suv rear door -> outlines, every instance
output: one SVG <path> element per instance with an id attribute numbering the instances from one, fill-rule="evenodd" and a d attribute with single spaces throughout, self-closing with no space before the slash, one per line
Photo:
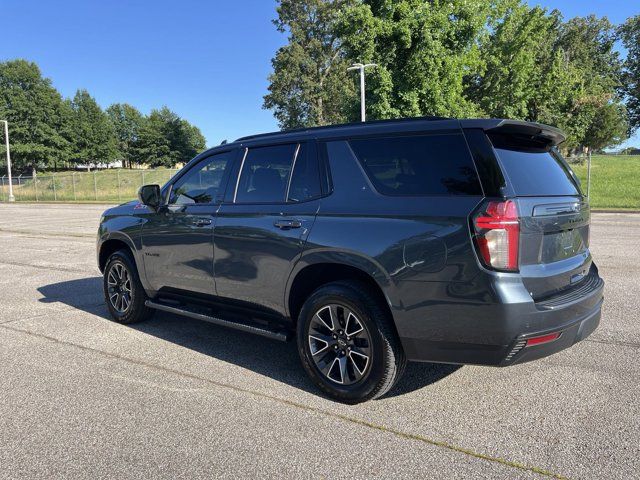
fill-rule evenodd
<path id="1" fill-rule="evenodd" d="M 512 127 L 508 129 L 490 129 L 483 140 L 478 139 L 477 133 L 466 132 L 471 144 L 477 147 L 477 141 L 488 141 L 502 176 L 501 194 L 516 201 L 520 222 L 519 271 L 526 287 L 534 300 L 538 300 L 581 283 L 589 274 L 592 261 L 589 249 L 589 234 L 590 212 L 589 204 L 581 192 L 578 179 L 556 149 L 554 142 L 526 131 L 520 132 Z M 491 182 L 495 182 L 495 171 Z"/>
<path id="2" fill-rule="evenodd" d="M 218 211 L 214 233 L 214 271 L 217 295 L 253 303 L 283 313 L 284 287 L 295 262 L 299 257 L 318 210 L 321 193 L 318 157 L 315 142 L 291 143 L 250 147 L 244 149 L 242 160 L 231 177 L 225 202 Z"/>

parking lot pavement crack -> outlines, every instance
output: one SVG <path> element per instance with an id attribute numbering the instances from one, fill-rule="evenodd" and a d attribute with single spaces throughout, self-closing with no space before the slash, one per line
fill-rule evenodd
<path id="1" fill-rule="evenodd" d="M 0 228 L 0 232 L 20 234 L 23 235 L 32 235 L 37 238 L 58 237 L 62 237 L 69 238 L 67 237 L 84 238 L 94 238 L 97 236 L 94 234 L 89 234 L 73 232 L 47 232 L 27 230 L 17 229 L 6 229 Z"/>
<path id="2" fill-rule="evenodd" d="M 44 265 L 33 264 L 25 262 L 16 262 L 12 261 L 0 260 L 0 265 L 18 266 L 25 267 L 30 267 L 39 269 L 43 269 L 53 271 L 59 271 L 77 273 L 87 273 L 87 269 L 73 268 L 69 268 L 65 267 Z"/>
<path id="3" fill-rule="evenodd" d="M 212 386 L 226 389 L 240 393 L 248 394 L 254 397 L 275 402 L 305 411 L 348 422 L 353 424 L 387 433 L 406 440 L 420 442 L 481 460 L 512 468 L 515 470 L 531 472 L 544 477 L 559 479 L 564 479 L 568 477 L 541 468 L 502 458 L 478 452 L 468 448 L 452 444 L 445 441 L 432 439 L 422 435 L 406 432 L 350 416 L 307 405 L 261 392 L 218 381 L 136 359 L 59 339 L 35 332 L 1 324 L 0 328 L 27 335 L 69 347 L 78 349 L 105 357 L 156 370 L 192 380 L 203 382 Z"/>

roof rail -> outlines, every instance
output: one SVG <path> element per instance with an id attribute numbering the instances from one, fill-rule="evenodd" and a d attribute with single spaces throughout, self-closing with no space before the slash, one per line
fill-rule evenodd
<path id="1" fill-rule="evenodd" d="M 376 120 L 364 122 L 354 122 L 341 124 L 337 124 L 313 127 L 306 127 L 252 135 L 241 137 L 235 141 L 239 142 L 259 138 L 294 133 L 320 131 L 337 128 L 359 126 L 373 125 L 377 124 L 406 122 L 427 121 L 448 120 L 451 118 L 436 116 L 424 116 L 422 117 L 417 117 L 394 119 L 390 119 Z"/>

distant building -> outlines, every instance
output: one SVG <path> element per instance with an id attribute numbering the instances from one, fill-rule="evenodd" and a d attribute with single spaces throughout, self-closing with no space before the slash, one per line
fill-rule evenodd
<path id="1" fill-rule="evenodd" d="M 75 164 L 74 167 L 75 170 L 88 170 L 86 171 L 95 170 L 100 170 L 116 168 L 122 168 L 123 164 L 122 160 L 118 160 L 108 163 L 87 163 Z"/>

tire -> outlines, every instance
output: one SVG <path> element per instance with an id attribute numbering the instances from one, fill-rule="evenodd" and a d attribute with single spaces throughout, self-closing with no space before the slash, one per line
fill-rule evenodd
<path id="1" fill-rule="evenodd" d="M 371 289 L 361 282 L 353 281 L 339 281 L 319 287 L 305 302 L 299 315 L 297 333 L 298 351 L 304 368 L 311 379 L 324 393 L 333 399 L 345 403 L 354 404 L 381 397 L 390 390 L 401 376 L 406 365 L 406 358 L 392 323 L 392 319 Z M 334 318 L 338 318 L 337 327 Z"/>
<path id="2" fill-rule="evenodd" d="M 108 259 L 104 270 L 103 281 L 103 289 L 106 303 L 113 320 L 122 324 L 131 324 L 149 319 L 156 310 L 145 307 L 145 302 L 148 298 L 140 281 L 135 263 L 130 252 L 124 249 L 114 252 Z"/>

